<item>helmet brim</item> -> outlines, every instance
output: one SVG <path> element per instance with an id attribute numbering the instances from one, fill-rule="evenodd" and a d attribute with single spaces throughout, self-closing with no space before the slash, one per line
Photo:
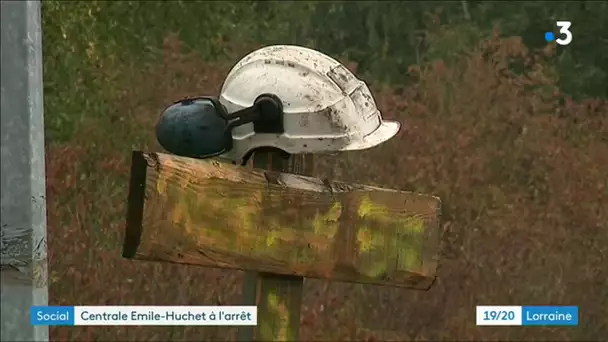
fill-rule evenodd
<path id="1" fill-rule="evenodd" d="M 351 141 L 341 149 L 345 151 L 356 150 L 362 150 L 374 147 L 383 143 L 387 141 L 396 135 L 399 131 L 401 126 L 399 122 L 395 121 L 383 121 L 382 123 L 376 130 L 360 139 Z"/>

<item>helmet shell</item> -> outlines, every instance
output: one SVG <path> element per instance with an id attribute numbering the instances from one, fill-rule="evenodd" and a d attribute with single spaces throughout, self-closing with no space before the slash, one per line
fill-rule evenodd
<path id="1" fill-rule="evenodd" d="M 366 149 L 377 145 L 393 137 L 399 130 L 400 126 L 398 122 L 383 120 L 369 89 L 365 83 L 354 76 L 347 68 L 331 57 L 311 49 L 290 45 L 276 45 L 262 48 L 251 53 L 240 60 L 230 71 L 223 84 L 219 100 L 229 113 L 251 106 L 260 94 L 274 94 L 282 100 L 284 113 L 284 134 L 256 133 L 253 124 L 246 124 L 235 128 L 232 133 L 233 141 L 233 149 L 224 156 L 232 158 L 242 158 L 248 151 L 260 147 L 275 147 L 291 154 L 329 152 Z"/>

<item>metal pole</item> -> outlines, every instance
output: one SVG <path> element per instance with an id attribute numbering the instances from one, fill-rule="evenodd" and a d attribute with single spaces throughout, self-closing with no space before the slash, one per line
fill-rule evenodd
<path id="1" fill-rule="evenodd" d="M 48 327 L 30 325 L 30 306 L 48 305 L 47 268 L 45 177 L 43 101 L 41 21 L 41 1 L 1 1 L 1 173 L 1 284 L 1 323 L 0 336 L 2 341 L 48 341 Z"/>

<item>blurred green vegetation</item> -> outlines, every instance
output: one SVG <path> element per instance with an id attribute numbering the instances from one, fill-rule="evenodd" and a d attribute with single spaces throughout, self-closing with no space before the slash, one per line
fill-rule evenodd
<path id="1" fill-rule="evenodd" d="M 606 36 L 608 2 L 480 1 L 377 2 L 83 1 L 43 1 L 45 82 L 45 117 L 49 142 L 47 160 L 50 296 L 54 305 L 93 305 L 214 305 L 239 302 L 240 277 L 235 272 L 126 261 L 121 257 L 131 149 L 154 150 L 152 125 L 160 105 L 186 93 L 213 94 L 226 68 L 214 72 L 215 60 L 229 65 L 258 44 L 295 43 L 315 48 L 340 59 L 356 62 L 357 72 L 372 84 L 393 83 L 392 89 L 373 88 L 386 116 L 407 122 L 407 132 L 375 150 L 315 158 L 315 176 L 439 195 L 443 201 L 442 219 L 446 232 L 440 280 L 432 291 L 425 293 L 338 284 L 323 288 L 320 282 L 311 282 L 304 299 L 302 334 L 304 340 L 599 340 L 607 334 L 605 292 L 598 279 L 605 278 L 606 208 L 606 103 L 598 100 L 571 101 L 552 86 L 556 81 L 561 91 L 573 97 L 607 97 L 608 50 Z M 585 318 L 577 329 L 503 329 L 482 331 L 467 323 L 470 317 L 463 308 L 471 307 L 482 298 L 487 302 L 574 303 L 585 308 Z M 226 328 L 200 327 L 105 329 L 59 327 L 51 329 L 53 340 L 72 341 L 162 341 L 224 340 L 230 335 Z M 547 48 L 543 32 L 555 30 L 555 20 L 570 20 L 574 37 L 570 47 L 557 46 L 539 62 L 534 54 L 524 54 L 520 40 L 533 49 Z M 381 244 L 364 230 L 360 229 L 360 241 Z M 336 212 L 319 212 L 319 220 L 331 221 Z M 408 253 L 399 254 L 401 264 L 417 261 Z M 484 39 L 497 33 L 522 39 Z M 513 75 L 504 70 L 503 61 L 512 59 Z M 248 211 L 234 210 L 244 221 Z M 270 243 L 280 241 L 278 236 L 268 235 Z M 382 273 L 380 266 L 367 271 Z M 403 91 L 397 88 L 417 84 Z"/>
<path id="2" fill-rule="evenodd" d="M 572 22 L 573 42 L 567 47 L 558 46 L 556 55 L 547 58 L 547 62 L 558 68 L 560 89 L 575 97 L 591 96 L 606 97 L 608 92 L 608 1 L 549 2 L 541 1 L 505 2 L 473 1 L 361 1 L 240 1 L 43 1 L 46 113 L 47 135 L 53 141 L 69 139 L 86 118 L 108 116 L 109 104 L 122 86 L 123 69 L 156 59 L 163 39 L 168 33 L 177 33 L 186 46 L 211 61 L 223 60 L 232 63 L 231 53 L 248 44 L 298 44 L 316 48 L 340 59 L 344 58 L 357 63 L 359 72 L 371 82 L 407 84 L 416 80 L 409 77 L 408 67 L 441 58 L 449 63 L 453 58 L 467 53 L 476 42 L 498 30 L 501 35 L 521 36 L 528 47 L 545 48 L 544 31 L 557 31 L 555 20 L 568 20 Z"/>

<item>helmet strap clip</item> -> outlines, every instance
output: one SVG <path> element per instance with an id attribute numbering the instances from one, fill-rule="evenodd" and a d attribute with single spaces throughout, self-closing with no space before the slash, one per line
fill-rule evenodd
<path id="1" fill-rule="evenodd" d="M 237 111 L 228 115 L 229 122 L 226 130 L 231 130 L 235 127 L 250 123 L 254 123 L 254 131 L 257 133 L 271 133 L 280 134 L 284 132 L 283 119 L 283 106 L 281 101 L 276 95 L 270 94 L 261 94 L 254 102 L 253 106 Z"/>

